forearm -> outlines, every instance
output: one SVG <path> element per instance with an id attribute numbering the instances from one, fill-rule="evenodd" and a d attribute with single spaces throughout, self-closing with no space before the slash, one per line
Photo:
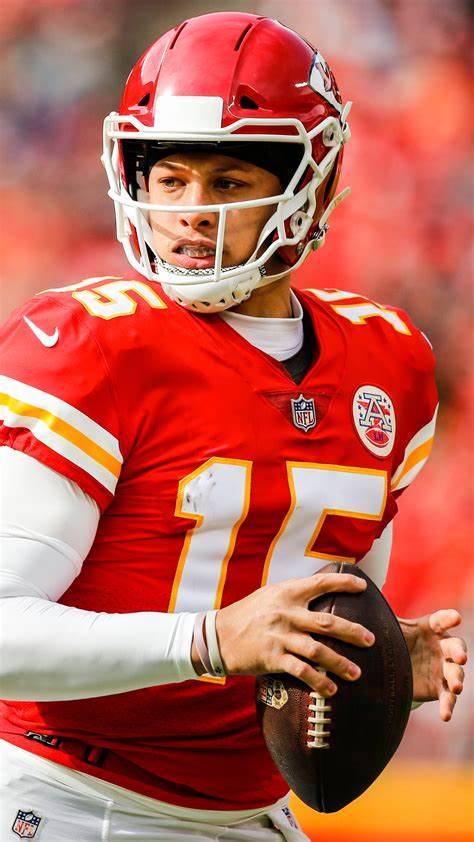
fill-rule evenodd
<path id="1" fill-rule="evenodd" d="M 43 701 L 55 701 L 88 698 L 120 693 L 156 685 L 197 678 L 191 659 L 191 650 L 194 615 L 147 612 L 127 614 L 105 614 L 68 607 L 35 596 L 5 597 L 0 602 L 0 626 L 2 630 L 1 691 L 4 698 Z"/>
<path id="2" fill-rule="evenodd" d="M 0 628 L 2 635 L 2 656 L 0 660 L 1 693 L 5 698 L 44 701 L 75 699 L 113 694 L 197 677 L 191 661 L 191 649 L 194 615 L 147 612 L 124 614 L 105 614 L 57 604 L 79 574 L 95 536 L 99 519 L 98 506 L 78 486 L 28 456 L 5 447 L 0 449 L 0 463 L 3 489 L 9 492 L 2 497 L 2 524 L 0 530 Z"/>

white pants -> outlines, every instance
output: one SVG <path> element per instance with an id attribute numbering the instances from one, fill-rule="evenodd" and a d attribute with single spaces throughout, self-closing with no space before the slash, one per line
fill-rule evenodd
<path id="1" fill-rule="evenodd" d="M 133 792 L 45 759 L 0 740 L 0 842 L 7 842 L 24 838 L 33 838 L 42 842 L 156 842 L 184 842 L 193 841 L 244 842 L 307 842 L 307 838 L 299 828 L 287 805 L 287 798 L 259 811 L 209 811 L 180 808 Z"/>

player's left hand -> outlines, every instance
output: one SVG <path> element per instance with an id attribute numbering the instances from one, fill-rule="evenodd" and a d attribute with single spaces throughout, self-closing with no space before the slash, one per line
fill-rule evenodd
<path id="1" fill-rule="evenodd" d="M 414 701 L 421 702 L 439 699 L 440 719 L 447 722 L 451 719 L 457 696 L 462 692 L 464 679 L 463 666 L 467 660 L 467 648 L 463 638 L 451 636 L 448 631 L 461 623 L 461 615 L 455 609 L 442 609 L 418 619 L 408 620 L 398 618 L 411 656 L 414 683 L 413 694 Z"/>

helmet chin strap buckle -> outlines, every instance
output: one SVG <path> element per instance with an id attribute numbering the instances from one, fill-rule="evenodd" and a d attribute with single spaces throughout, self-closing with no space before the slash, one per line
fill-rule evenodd
<path id="1" fill-rule="evenodd" d="M 329 229 L 329 225 L 325 224 L 324 226 L 319 228 L 315 233 L 311 239 L 311 250 L 316 251 L 324 245 L 326 236 Z"/>

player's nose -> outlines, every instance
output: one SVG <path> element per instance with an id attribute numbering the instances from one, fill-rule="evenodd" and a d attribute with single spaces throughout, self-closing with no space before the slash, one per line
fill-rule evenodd
<path id="1" fill-rule="evenodd" d="M 204 227 L 208 229 L 216 227 L 218 215 L 217 212 L 210 211 L 203 207 L 212 203 L 212 198 L 205 186 L 198 182 L 194 182 L 186 191 L 185 204 L 196 206 L 196 210 L 179 213 L 179 223 L 184 227 L 199 228 Z"/>

